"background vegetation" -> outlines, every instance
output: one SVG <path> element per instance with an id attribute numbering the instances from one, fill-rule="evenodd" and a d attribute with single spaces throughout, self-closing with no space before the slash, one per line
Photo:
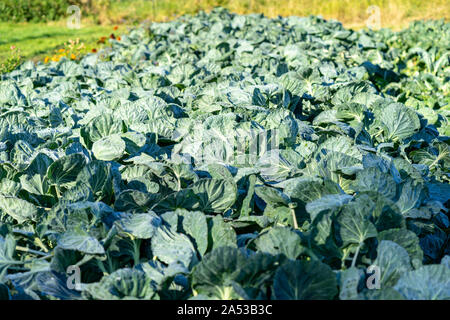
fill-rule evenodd
<path id="1" fill-rule="evenodd" d="M 292 15 L 305 16 L 313 14 L 322 16 L 327 19 L 335 19 L 340 21 L 347 27 L 359 29 L 365 27 L 369 14 L 366 9 L 373 4 L 380 8 L 381 27 L 389 27 L 397 30 L 406 27 L 410 21 L 421 19 L 450 19 L 450 2 L 446 0 L 431 0 L 427 1 L 413 0 L 282 0 L 275 1 L 265 0 L 103 0 L 0 0 L 0 49 L 0 64 L 10 59 L 12 54 L 12 46 L 19 48 L 22 58 L 27 59 L 42 60 L 60 48 L 70 39 L 79 38 L 89 50 L 95 49 L 101 36 L 110 36 L 113 26 L 120 25 L 120 30 L 114 31 L 118 34 L 126 32 L 126 28 L 142 22 L 170 20 L 177 16 L 202 10 L 208 11 L 217 6 L 223 6 L 234 12 L 243 14 L 254 13 L 262 13 L 270 17 Z M 66 27 L 67 7 L 74 4 L 80 6 L 82 11 L 82 29 L 70 29 Z"/>
<path id="2" fill-rule="evenodd" d="M 0 0 L 0 20 L 10 22 L 22 22 L 26 21 L 30 22 L 41 22 L 54 21 L 65 17 L 67 12 L 67 8 L 72 5 L 77 5 L 86 13 L 90 15 L 97 15 L 111 7 L 112 2 L 109 0 Z"/>
<path id="3" fill-rule="evenodd" d="M 368 16 L 367 8 L 372 5 L 378 6 L 381 11 L 381 22 L 384 27 L 405 27 L 410 21 L 420 19 L 437 19 L 450 17 L 450 2 L 445 0 L 431 0 L 427 1 L 415 0 L 280 0 L 276 1 L 268 0 L 186 0 L 182 1 L 174 0 L 117 0 L 110 2 L 108 18 L 116 22 L 122 20 L 132 21 L 152 18 L 156 20 L 169 20 L 174 15 L 179 15 L 185 13 L 193 13 L 199 10 L 209 10 L 218 5 L 237 13 L 245 14 L 252 13 L 262 13 L 270 17 L 294 15 L 300 16 L 315 15 L 321 15 L 327 19 L 336 19 L 342 22 L 345 26 L 354 27 L 363 27 Z"/>

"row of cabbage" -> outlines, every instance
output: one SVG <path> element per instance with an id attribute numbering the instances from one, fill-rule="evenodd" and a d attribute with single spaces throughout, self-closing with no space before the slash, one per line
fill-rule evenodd
<path id="1" fill-rule="evenodd" d="M 339 22 L 313 17 L 267 18 L 258 14 L 244 16 L 220 9 L 132 30 L 99 54 L 88 54 L 79 62 L 64 60 L 44 64 L 28 62 L 4 77 L 0 84 L 0 298 L 15 299 L 450 299 L 449 172 L 449 24 L 442 21 L 416 22 L 402 32 L 345 29 Z"/>

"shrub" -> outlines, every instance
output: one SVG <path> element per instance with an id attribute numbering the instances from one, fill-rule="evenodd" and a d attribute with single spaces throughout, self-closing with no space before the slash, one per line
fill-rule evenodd
<path id="1" fill-rule="evenodd" d="M 80 6 L 85 14 L 91 14 L 95 15 L 105 11 L 103 10 L 108 7 L 110 3 L 110 0 L 101 0 L 97 1 L 87 0 L 0 0 L 0 21 L 15 22 L 21 22 L 25 21 L 32 22 L 43 22 L 57 20 L 67 16 L 67 8 L 71 5 L 76 5 Z"/>

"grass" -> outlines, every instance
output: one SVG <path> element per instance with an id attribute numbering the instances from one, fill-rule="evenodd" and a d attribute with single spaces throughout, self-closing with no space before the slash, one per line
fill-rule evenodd
<path id="1" fill-rule="evenodd" d="M 167 21 L 186 13 L 194 13 L 201 9 L 207 11 L 218 5 L 225 7 L 234 12 L 244 14 L 253 13 L 262 13 L 270 17 L 292 15 L 305 16 L 313 14 L 320 15 L 327 19 L 335 19 L 340 21 L 347 27 L 357 29 L 365 27 L 369 14 L 366 9 L 373 4 L 379 7 L 381 27 L 400 29 L 406 27 L 410 21 L 419 19 L 442 18 L 449 19 L 450 9 L 450 2 L 446 0 L 431 0 L 427 1 L 415 0 L 288 0 L 269 1 L 265 0 L 121 0 L 112 0 L 111 6 L 95 17 L 87 17 L 82 20 L 82 29 L 68 29 L 65 21 L 46 23 L 0 23 L 0 62 L 5 60 L 10 54 L 10 47 L 14 45 L 19 48 L 25 59 L 43 60 L 45 56 L 51 55 L 67 41 L 78 38 L 90 49 L 98 46 L 96 41 L 103 36 L 109 36 L 112 32 L 112 26 L 119 25 L 120 29 L 113 32 L 117 34 L 126 33 L 126 27 L 142 21 Z"/>
<path id="2" fill-rule="evenodd" d="M 10 47 L 15 46 L 21 50 L 22 56 L 26 59 L 31 59 L 35 61 L 39 60 L 43 60 L 45 56 L 52 55 L 56 50 L 60 48 L 70 39 L 74 40 L 78 38 L 86 45 L 89 50 L 97 46 L 97 40 L 103 36 L 108 36 L 113 32 L 111 26 L 95 25 L 90 25 L 77 29 L 70 29 L 65 26 L 63 22 L 57 22 L 48 24 L 42 23 L 20 23 L 16 24 L 4 23 L 0 23 L 0 32 L 3 36 L 0 39 L 0 60 L 2 61 L 7 58 L 10 53 Z M 117 30 L 123 32 L 126 30 Z"/>

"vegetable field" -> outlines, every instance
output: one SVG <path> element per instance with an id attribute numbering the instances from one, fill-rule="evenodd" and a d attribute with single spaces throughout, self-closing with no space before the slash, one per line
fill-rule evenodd
<path id="1" fill-rule="evenodd" d="M 400 32 L 345 29 L 339 22 L 313 16 L 270 19 L 258 14 L 236 15 L 220 8 L 208 13 L 184 16 L 172 21 L 138 28 L 110 43 L 112 47 L 85 56 L 78 62 L 65 59 L 47 64 L 28 62 L 1 78 L 0 91 L 0 299 L 418 299 L 450 299 L 450 145 L 450 84 L 450 24 L 441 21 L 419 21 Z"/>

